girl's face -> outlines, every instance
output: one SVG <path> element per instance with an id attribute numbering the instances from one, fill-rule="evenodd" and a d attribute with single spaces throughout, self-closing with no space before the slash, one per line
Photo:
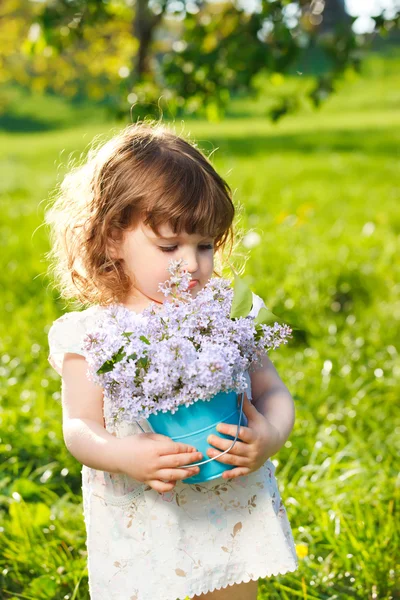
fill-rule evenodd
<path id="1" fill-rule="evenodd" d="M 212 237 L 204 237 L 198 234 L 189 234 L 183 233 L 178 236 L 174 235 L 169 225 L 165 224 L 159 227 L 160 236 L 156 235 L 151 228 L 140 222 L 136 228 L 125 231 L 118 253 L 117 257 L 124 260 L 126 271 L 134 285 L 125 300 L 124 305 L 135 310 L 142 310 L 153 301 L 160 303 L 166 302 L 166 298 L 162 292 L 158 291 L 158 285 L 166 281 L 171 276 L 167 269 L 171 260 L 183 259 L 187 264 L 183 266 L 192 275 L 192 279 L 197 281 L 196 285 L 189 290 L 194 297 L 205 284 L 213 274 L 214 264 L 214 241 Z"/>

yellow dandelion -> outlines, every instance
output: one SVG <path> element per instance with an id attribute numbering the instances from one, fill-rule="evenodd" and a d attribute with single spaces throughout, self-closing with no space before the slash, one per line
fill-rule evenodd
<path id="1" fill-rule="evenodd" d="M 308 554 L 308 545 L 304 543 L 298 543 L 300 544 L 296 544 L 296 552 L 299 559 L 304 559 Z"/>

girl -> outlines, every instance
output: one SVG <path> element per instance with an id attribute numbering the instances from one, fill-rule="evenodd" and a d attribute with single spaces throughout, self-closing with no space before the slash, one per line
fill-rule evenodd
<path id="1" fill-rule="evenodd" d="M 205 458 L 192 447 L 153 432 L 145 418 L 133 424 L 111 422 L 108 400 L 100 387 L 89 381 L 80 341 L 108 304 L 120 303 L 138 315 L 152 302 L 161 303 L 166 299 L 157 286 L 168 278 L 169 260 L 183 258 L 195 283 L 190 292 L 196 295 L 212 275 L 221 276 L 214 268 L 214 260 L 222 264 L 229 241 L 232 250 L 234 208 L 229 187 L 197 147 L 158 122 L 139 122 L 125 128 L 104 145 L 90 151 L 84 165 L 69 171 L 46 218 L 51 228 L 52 249 L 49 254 L 62 295 L 89 305 L 85 310 L 69 312 L 55 320 L 49 332 L 50 363 L 62 377 L 63 434 L 68 451 L 81 462 L 84 516 L 87 533 L 89 587 L 92 600 L 171 600 L 200 597 L 204 600 L 256 600 L 258 579 L 295 570 L 298 565 L 291 529 L 277 486 L 274 465 L 269 458 L 283 446 L 294 425 L 294 401 L 266 354 L 262 364 L 248 374 L 248 396 L 243 404 L 248 426 L 240 427 L 239 438 L 232 450 L 217 460 L 235 466 L 221 478 L 200 484 L 186 484 L 181 480 L 198 472 L 198 467 L 178 468 Z M 212 434 L 207 441 L 216 449 L 207 451 L 209 458 L 228 448 L 231 441 Z M 234 436 L 238 427 L 225 424 L 218 426 L 219 432 Z M 256 316 L 264 302 L 254 294 L 252 316 Z"/>

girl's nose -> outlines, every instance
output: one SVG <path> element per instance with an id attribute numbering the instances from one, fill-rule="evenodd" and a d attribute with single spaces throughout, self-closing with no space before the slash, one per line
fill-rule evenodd
<path id="1" fill-rule="evenodd" d="M 188 251 L 183 253 L 182 257 L 186 262 L 187 263 L 186 267 L 189 273 L 193 273 L 197 272 L 198 268 L 198 260 L 197 256 L 196 251 Z"/>

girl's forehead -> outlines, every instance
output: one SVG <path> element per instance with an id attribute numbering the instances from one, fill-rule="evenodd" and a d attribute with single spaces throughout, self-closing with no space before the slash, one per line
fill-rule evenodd
<path id="1" fill-rule="evenodd" d="M 159 237 L 173 237 L 177 235 L 168 223 L 163 223 L 165 224 L 160 224 L 158 227 Z"/>

